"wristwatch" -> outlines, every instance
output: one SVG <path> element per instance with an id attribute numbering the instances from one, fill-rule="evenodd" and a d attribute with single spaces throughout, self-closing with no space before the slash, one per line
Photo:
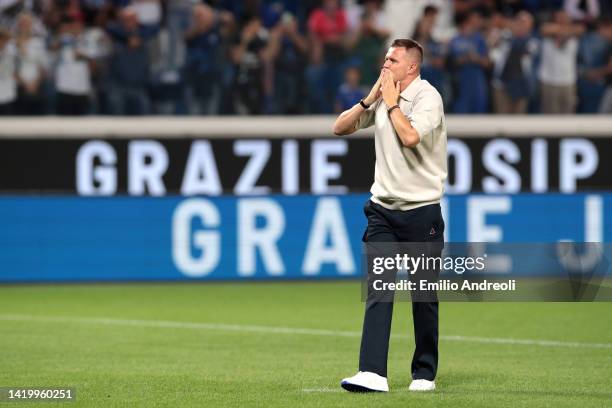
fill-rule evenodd
<path id="1" fill-rule="evenodd" d="M 365 109 L 367 109 L 371 106 L 364 103 L 364 99 L 361 99 L 359 102 L 359 104 Z"/>

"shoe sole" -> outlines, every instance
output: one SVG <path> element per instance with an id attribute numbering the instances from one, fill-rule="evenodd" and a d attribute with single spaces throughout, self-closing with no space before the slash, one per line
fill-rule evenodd
<path id="1" fill-rule="evenodd" d="M 340 384 L 342 388 L 349 392 L 358 393 L 371 393 L 386 392 L 384 391 L 376 390 L 372 389 L 359 385 L 346 382 L 347 383 L 344 382 Z"/>

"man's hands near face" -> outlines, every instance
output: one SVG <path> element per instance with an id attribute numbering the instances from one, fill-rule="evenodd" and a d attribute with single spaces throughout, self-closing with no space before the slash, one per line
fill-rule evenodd
<path id="1" fill-rule="evenodd" d="M 382 69 L 379 77 L 368 95 L 364 100 L 364 104 L 370 105 L 374 103 L 382 96 L 383 99 L 388 108 L 398 103 L 400 92 L 400 82 L 394 82 L 393 73 L 387 69 Z"/>
<path id="2" fill-rule="evenodd" d="M 371 105 L 377 101 L 381 96 L 381 90 L 382 70 L 381 73 L 378 78 L 374 85 L 370 91 L 370 93 L 364 99 L 364 103 L 367 105 Z"/>
<path id="3" fill-rule="evenodd" d="M 384 101 L 388 108 L 392 107 L 398 103 L 400 92 L 400 81 L 394 82 L 393 74 L 387 69 L 383 69 L 381 75 L 380 79 L 382 88 L 382 96 Z"/>

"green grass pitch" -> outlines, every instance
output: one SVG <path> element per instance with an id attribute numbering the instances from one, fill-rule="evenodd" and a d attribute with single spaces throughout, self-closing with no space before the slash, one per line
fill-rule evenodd
<path id="1" fill-rule="evenodd" d="M 390 353 L 389 374 L 390 394 L 350 394 L 339 389 L 339 380 L 356 372 L 363 307 L 358 282 L 293 283 L 133 284 L 0 286 L 0 387 L 69 386 L 77 388 L 77 401 L 60 405 L 74 407 L 213 407 L 235 406 L 288 407 L 357 407 L 361 406 L 434 407 L 612 407 L 612 303 L 441 303 L 440 363 L 435 393 L 417 394 L 408 392 L 410 361 L 413 346 L 410 304 L 396 303 Z M 41 406 L 41 403 L 0 403 L 0 406 Z M 552 343 L 514 342 L 508 339 L 548 340 Z"/>

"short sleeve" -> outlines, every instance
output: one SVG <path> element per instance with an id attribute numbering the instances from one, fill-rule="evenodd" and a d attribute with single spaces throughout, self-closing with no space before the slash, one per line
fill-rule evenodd
<path id="1" fill-rule="evenodd" d="M 373 126 L 375 122 L 375 115 L 377 106 L 378 106 L 379 101 L 371 106 L 361 114 L 358 121 L 356 125 L 356 129 L 364 129 Z"/>
<path id="2" fill-rule="evenodd" d="M 442 100 L 438 93 L 433 90 L 424 93 L 417 99 L 411 113 L 407 117 L 418 134 L 420 140 L 440 125 L 443 112 Z"/>

